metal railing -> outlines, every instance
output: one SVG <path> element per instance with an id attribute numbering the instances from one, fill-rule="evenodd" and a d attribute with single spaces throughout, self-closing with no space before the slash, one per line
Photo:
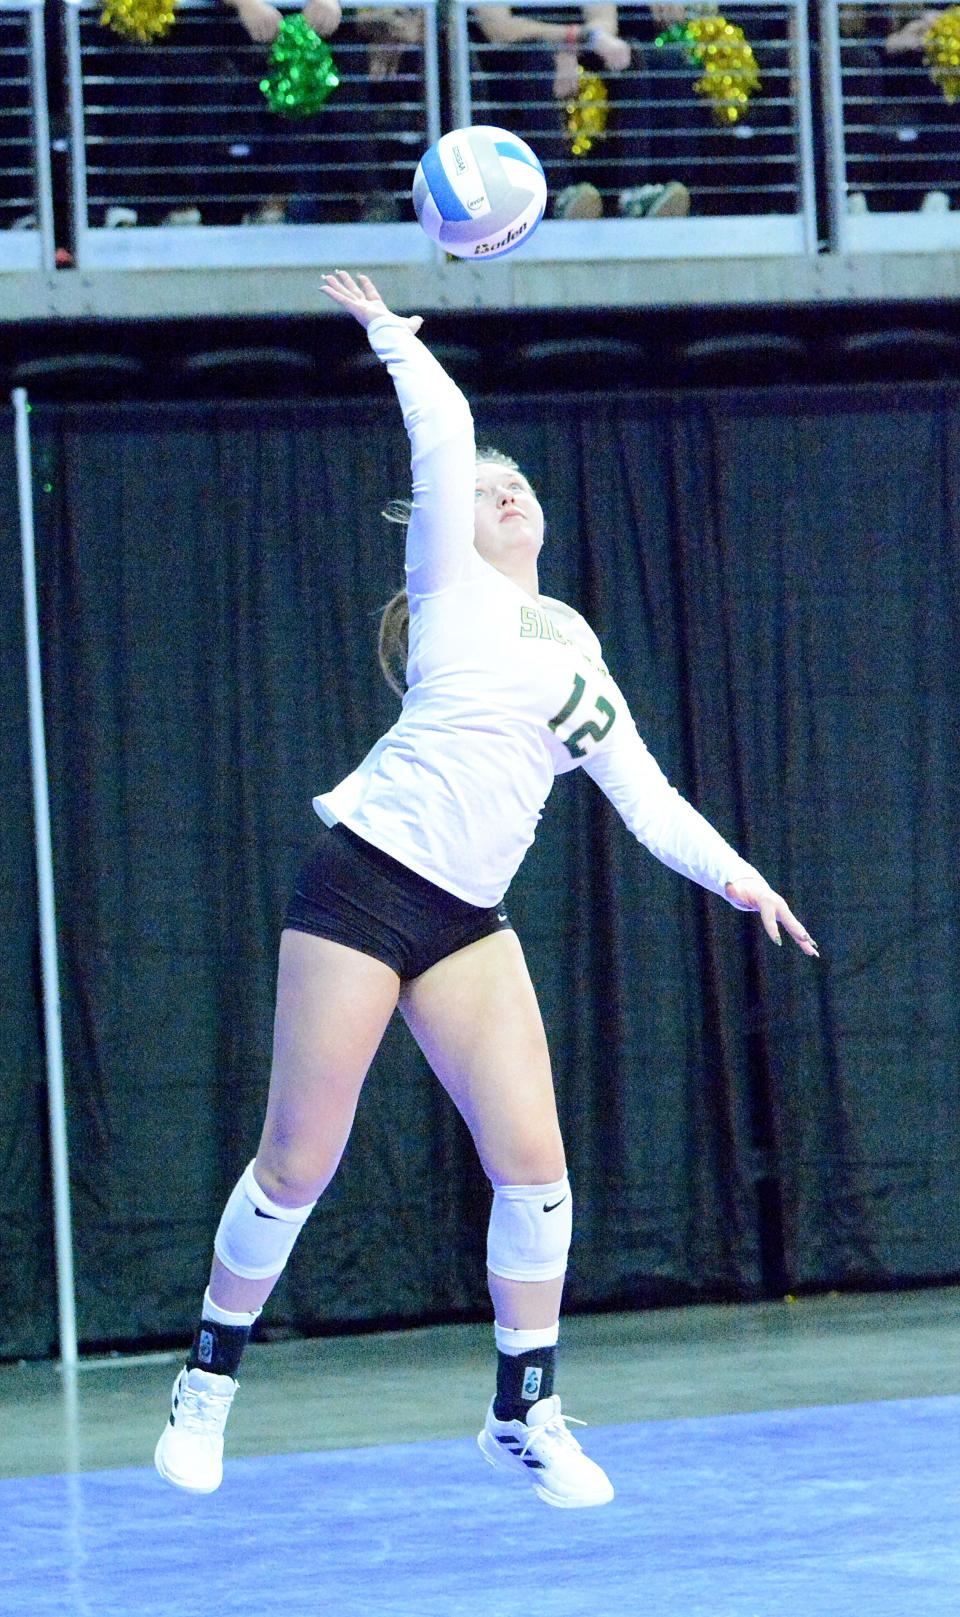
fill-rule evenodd
<path id="1" fill-rule="evenodd" d="M 416 19 L 409 43 L 390 49 L 381 36 L 393 8 L 384 0 L 344 7 L 344 21 L 331 42 L 340 85 L 314 117 L 291 120 L 271 111 L 259 88 L 269 52 L 248 39 L 235 16 L 208 0 L 185 0 L 169 35 L 149 45 L 127 43 L 100 23 L 98 0 L 66 0 L 65 17 L 70 113 L 74 250 L 78 267 L 165 267 L 307 263 L 336 254 L 339 237 L 352 261 L 432 260 L 435 250 L 418 229 L 408 206 L 410 178 L 420 154 L 441 132 L 436 10 L 434 0 L 411 0 L 405 10 Z M 323 228 L 322 249 L 313 228 Z"/>
<path id="2" fill-rule="evenodd" d="M 47 115 L 43 0 L 0 0 L 0 270 L 52 270 L 54 266 L 54 240 L 49 128 Z"/>
<path id="3" fill-rule="evenodd" d="M 854 7 L 821 0 L 822 81 L 827 160 L 827 191 L 830 247 L 840 251 L 910 251 L 960 247 L 960 215 L 949 210 L 960 198 L 960 100 L 951 104 L 932 76 L 924 54 L 924 38 L 930 14 L 914 7 L 892 22 L 889 7 L 880 0 L 864 0 Z"/>
<path id="4" fill-rule="evenodd" d="M 502 43 L 482 17 L 491 0 L 449 0 L 445 28 L 450 83 L 441 104 L 437 0 L 349 2 L 331 45 L 342 83 L 315 117 L 290 121 L 271 112 L 259 89 L 268 54 L 218 0 L 181 0 L 172 32 L 152 46 L 124 41 L 101 23 L 99 0 L 64 0 L 62 14 L 69 120 L 71 246 L 78 268 L 251 267 L 330 263 L 431 263 L 439 254 L 413 222 L 408 190 L 417 158 L 445 127 L 474 122 L 503 123 L 529 138 L 546 166 L 551 193 L 547 219 L 519 256 L 559 260 L 811 255 L 818 251 L 810 51 L 803 0 L 738 0 L 723 12 L 754 48 L 759 81 L 736 120 L 719 122 L 682 43 L 657 44 L 648 5 L 629 0 L 618 8 L 620 31 L 631 47 L 630 65 L 611 70 L 586 47 L 578 48 L 580 67 L 607 97 L 600 129 L 595 108 L 572 127 L 570 104 L 554 93 L 556 46 Z M 949 103 L 923 57 L 922 24 L 887 24 L 883 0 L 819 0 L 823 191 L 829 248 L 840 252 L 958 249 L 960 240 L 960 101 Z M 0 270 L 54 268 L 54 236 L 45 81 L 43 0 L 0 0 Z M 560 5 L 550 14 L 562 23 L 580 24 L 582 10 Z M 573 137 L 586 131 L 590 148 L 574 152 Z M 511 11 L 519 17 L 536 0 L 517 0 Z"/>
<path id="5" fill-rule="evenodd" d="M 656 43 L 659 31 L 646 6 L 630 0 L 618 7 L 620 34 L 632 47 L 629 66 L 610 72 L 587 46 L 577 48 L 588 96 L 595 76 L 602 80 L 603 109 L 566 101 L 555 93 L 556 46 L 537 43 L 503 45 L 483 23 L 483 10 L 493 0 L 453 0 L 449 37 L 455 123 L 503 123 L 529 140 L 543 161 L 552 195 L 547 221 L 521 252 L 528 257 L 661 257 L 814 253 L 817 247 L 809 53 L 805 10 L 801 0 L 744 0 L 723 10 L 724 19 L 740 29 L 753 50 L 760 81 L 735 119 L 694 87 L 702 75 L 683 43 Z M 581 22 L 581 11 L 553 12 L 560 21 Z M 536 0 L 517 0 L 515 15 Z M 591 137 L 590 130 L 598 121 L 606 127 Z M 578 151 L 585 131 L 590 149 Z"/>

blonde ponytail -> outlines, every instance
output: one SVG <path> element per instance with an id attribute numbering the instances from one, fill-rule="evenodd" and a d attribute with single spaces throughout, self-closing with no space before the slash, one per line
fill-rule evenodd
<path id="1" fill-rule="evenodd" d="M 381 670 L 387 683 L 398 696 L 402 697 L 407 689 L 406 672 L 408 648 L 409 607 L 407 593 L 405 589 L 397 592 L 385 606 L 381 616 L 378 640 L 378 655 Z"/>

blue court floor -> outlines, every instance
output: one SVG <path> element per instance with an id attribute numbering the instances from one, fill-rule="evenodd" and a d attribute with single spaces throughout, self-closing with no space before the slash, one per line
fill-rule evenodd
<path id="1" fill-rule="evenodd" d="M 625 1617 L 956 1617 L 960 1610 L 960 1397 L 931 1397 L 596 1427 L 579 1436 L 616 1482 L 616 1502 L 595 1511 L 561 1511 L 542 1505 L 526 1487 L 487 1469 L 472 1438 L 229 1460 L 222 1490 L 205 1500 L 177 1494 L 146 1468 L 0 1480 L 4 1554 L 0 1562 L 0 1617 L 313 1617 Z"/>

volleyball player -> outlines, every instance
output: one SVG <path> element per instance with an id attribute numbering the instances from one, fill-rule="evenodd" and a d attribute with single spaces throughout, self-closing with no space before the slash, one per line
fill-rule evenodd
<path id="1" fill-rule="evenodd" d="M 391 315 L 368 278 L 339 271 L 324 278 L 324 291 L 359 322 L 393 378 L 411 443 L 413 494 L 406 544 L 406 596 L 389 609 L 387 640 L 409 609 L 408 687 L 401 716 L 354 772 L 313 804 L 326 828 L 297 882 L 281 938 L 272 1075 L 260 1147 L 227 1201 L 215 1238 L 212 1270 L 192 1348 L 174 1386 L 171 1415 L 156 1449 L 156 1467 L 169 1482 L 198 1493 L 213 1491 L 222 1479 L 223 1434 L 247 1337 L 346 1145 L 363 1079 L 396 1008 L 468 1125 L 493 1191 L 487 1251 L 497 1354 L 496 1388 L 477 1442 L 490 1464 L 523 1479 L 550 1505 L 600 1505 L 613 1497 L 612 1484 L 569 1431 L 554 1384 L 560 1303 L 571 1231 L 572 1203 L 543 1026 L 521 948 L 503 907 L 503 896 L 530 842 L 555 776 L 581 765 L 608 796 L 636 836 L 662 861 L 742 909 L 758 911 L 767 933 L 779 943 L 779 923 L 809 956 L 817 947 L 784 901 L 668 783 L 642 742 L 590 628 L 578 613 L 538 591 L 544 514 L 528 481 L 506 457 L 476 453 L 468 402 L 415 335 L 421 321 Z"/>

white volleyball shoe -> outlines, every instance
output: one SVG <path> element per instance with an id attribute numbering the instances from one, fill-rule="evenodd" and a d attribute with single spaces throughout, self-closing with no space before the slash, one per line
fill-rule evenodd
<path id="1" fill-rule="evenodd" d="M 525 1421 L 500 1421 L 494 1416 L 492 1402 L 477 1440 L 482 1454 L 491 1466 L 524 1478 L 545 1503 L 562 1508 L 582 1508 L 606 1504 L 614 1498 L 614 1489 L 602 1468 L 585 1455 L 580 1444 L 567 1427 L 571 1417 L 562 1416 L 560 1397 L 554 1395 L 532 1404 Z"/>
<path id="2" fill-rule="evenodd" d="M 229 1376 L 214 1374 L 199 1368 L 188 1369 L 184 1367 L 179 1373 L 173 1386 L 171 1414 L 155 1449 L 154 1463 L 161 1477 L 173 1485 L 191 1493 L 204 1494 L 215 1491 L 222 1481 L 223 1467 L 224 1428 L 239 1383 Z"/>

